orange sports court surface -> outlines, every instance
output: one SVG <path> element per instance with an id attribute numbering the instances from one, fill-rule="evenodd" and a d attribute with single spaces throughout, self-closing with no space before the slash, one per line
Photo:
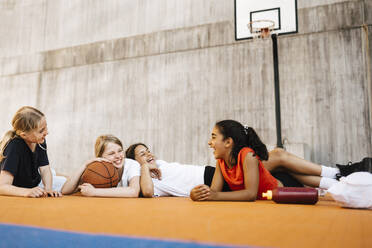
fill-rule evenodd
<path id="1" fill-rule="evenodd" d="M 287 247 L 372 247 L 372 210 L 348 209 L 340 207 L 329 197 L 322 197 L 316 205 L 277 204 L 271 201 L 241 202 L 193 202 L 189 198 L 175 197 L 165 197 L 148 199 L 144 198 L 129 199 L 125 198 L 91 198 L 74 195 L 57 198 L 41 198 L 37 199 L 29 198 L 0 196 L 0 223 L 5 224 L 11 224 L 74 232 L 132 237 L 159 240 L 166 240 L 207 244 L 234 246 Z"/>

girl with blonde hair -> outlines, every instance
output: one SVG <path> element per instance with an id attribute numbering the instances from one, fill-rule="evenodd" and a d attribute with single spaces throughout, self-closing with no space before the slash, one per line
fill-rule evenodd
<path id="1" fill-rule="evenodd" d="M 122 143 L 118 138 L 112 135 L 102 135 L 97 138 L 95 146 L 95 154 L 96 158 L 88 161 L 73 174 L 66 182 L 62 188 L 62 194 L 71 194 L 77 192 L 79 189 L 83 196 L 111 197 L 138 197 L 140 190 L 140 167 L 137 161 L 125 158 Z M 112 163 L 118 170 L 120 180 L 118 186 L 113 188 L 96 188 L 92 185 L 88 183 L 81 183 L 81 177 L 86 168 L 86 166 L 95 161 L 104 161 Z"/>
<path id="2" fill-rule="evenodd" d="M 53 179 L 47 153 L 47 148 L 45 138 L 48 134 L 47 123 L 44 114 L 35 108 L 28 106 L 24 106 L 17 111 L 12 120 L 12 130 L 6 132 L 0 143 L 0 195 L 5 195 L 31 197 L 37 197 L 48 196 L 56 197 L 61 196 L 61 193 L 53 189 Z M 41 188 L 41 181 L 45 188 Z"/>

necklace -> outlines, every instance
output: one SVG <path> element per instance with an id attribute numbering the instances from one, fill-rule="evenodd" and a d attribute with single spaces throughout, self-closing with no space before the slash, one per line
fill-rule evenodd
<path id="1" fill-rule="evenodd" d="M 47 148 L 45 148 L 40 144 L 37 145 L 42 149 L 42 150 L 47 151 Z"/>

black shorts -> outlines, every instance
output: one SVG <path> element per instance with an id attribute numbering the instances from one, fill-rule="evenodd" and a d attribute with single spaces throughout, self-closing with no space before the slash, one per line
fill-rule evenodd
<path id="1" fill-rule="evenodd" d="M 206 166 L 205 168 L 204 177 L 204 184 L 210 186 L 211 186 L 212 181 L 215 170 L 215 167 L 210 166 Z M 229 186 L 225 180 L 224 181 L 223 190 L 221 191 L 226 192 L 231 191 L 230 187 Z"/>
<path id="2" fill-rule="evenodd" d="M 271 176 L 273 176 L 282 183 L 284 187 L 303 187 L 305 186 L 296 179 L 288 173 L 281 171 L 274 171 L 270 173 L 273 175 Z"/>

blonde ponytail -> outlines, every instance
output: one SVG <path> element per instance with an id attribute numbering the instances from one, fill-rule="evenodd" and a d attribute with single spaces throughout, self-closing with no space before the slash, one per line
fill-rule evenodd
<path id="1" fill-rule="evenodd" d="M 15 137 L 21 132 L 27 132 L 37 128 L 39 125 L 40 120 L 44 117 L 44 114 L 35 108 L 28 106 L 24 106 L 19 109 L 14 116 L 12 120 L 12 122 L 13 130 L 11 130 L 5 133 L 5 134 L 0 142 L 0 162 L 5 158 L 4 155 L 4 151 L 7 146 L 11 140 Z"/>
<path id="2" fill-rule="evenodd" d="M 0 162 L 5 158 L 3 154 L 4 151 L 9 142 L 16 136 L 16 133 L 12 130 L 10 130 L 6 132 L 3 137 L 1 141 L 0 142 Z"/>

